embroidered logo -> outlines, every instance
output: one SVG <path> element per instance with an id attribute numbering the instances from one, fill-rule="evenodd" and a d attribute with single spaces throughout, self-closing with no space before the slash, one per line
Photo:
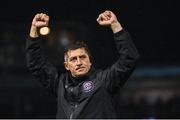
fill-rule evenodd
<path id="1" fill-rule="evenodd" d="M 83 86 L 83 91 L 86 92 L 90 92 L 94 87 L 94 85 L 92 81 L 87 81 L 83 83 L 82 88 Z"/>

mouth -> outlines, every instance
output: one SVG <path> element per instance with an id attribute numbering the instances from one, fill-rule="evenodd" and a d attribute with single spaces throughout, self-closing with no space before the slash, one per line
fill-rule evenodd
<path id="1" fill-rule="evenodd" d="M 80 67 L 76 68 L 76 70 L 81 70 L 85 68 L 86 67 Z"/>

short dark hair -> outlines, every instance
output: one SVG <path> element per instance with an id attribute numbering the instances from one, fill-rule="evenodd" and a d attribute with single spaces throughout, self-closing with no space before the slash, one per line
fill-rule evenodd
<path id="1" fill-rule="evenodd" d="M 64 56 L 64 60 L 66 61 L 65 55 L 66 56 L 68 52 L 68 51 L 73 50 L 75 50 L 79 48 L 84 48 L 86 51 L 91 61 L 91 57 L 89 49 L 87 44 L 83 41 L 77 41 L 73 43 L 68 45 L 68 46 L 65 47 Z"/>

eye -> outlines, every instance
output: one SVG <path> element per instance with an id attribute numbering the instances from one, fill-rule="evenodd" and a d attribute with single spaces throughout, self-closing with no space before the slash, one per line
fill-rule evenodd
<path id="1" fill-rule="evenodd" d="M 82 59 L 86 58 L 86 55 L 83 55 L 79 57 Z"/>
<path id="2" fill-rule="evenodd" d="M 75 62 L 76 61 L 76 57 L 72 57 L 71 59 L 70 57 L 70 61 Z"/>

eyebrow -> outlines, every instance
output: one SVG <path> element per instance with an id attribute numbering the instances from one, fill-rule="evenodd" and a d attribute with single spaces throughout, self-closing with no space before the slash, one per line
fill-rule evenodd
<path id="1" fill-rule="evenodd" d="M 77 56 L 74 56 L 69 58 L 70 60 L 76 58 Z M 86 57 L 86 55 L 84 54 L 80 55 L 79 56 L 80 57 Z"/>

